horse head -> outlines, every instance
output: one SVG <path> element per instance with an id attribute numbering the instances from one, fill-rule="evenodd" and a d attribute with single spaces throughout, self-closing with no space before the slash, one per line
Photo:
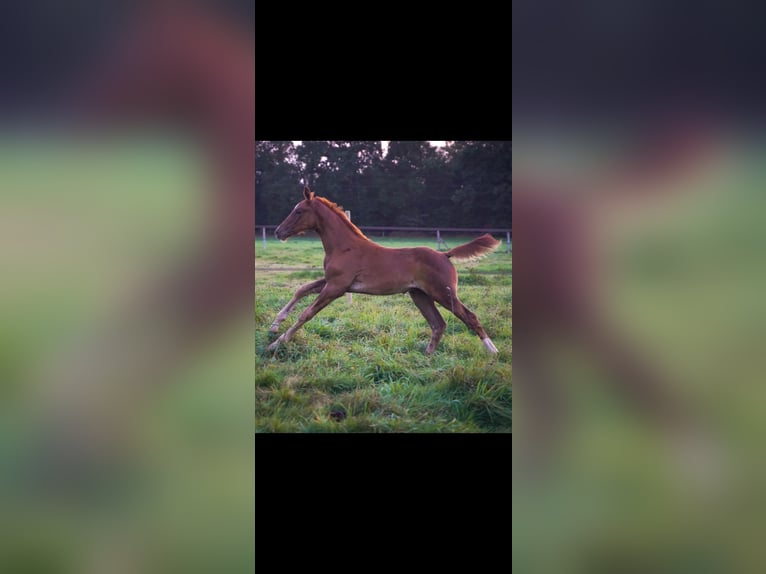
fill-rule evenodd
<path id="1" fill-rule="evenodd" d="M 297 204 L 288 216 L 275 230 L 275 235 L 279 240 L 284 241 L 294 235 L 301 234 L 308 230 L 317 229 L 318 221 L 314 208 L 314 192 L 311 191 L 307 185 L 304 189 L 304 199 Z"/>

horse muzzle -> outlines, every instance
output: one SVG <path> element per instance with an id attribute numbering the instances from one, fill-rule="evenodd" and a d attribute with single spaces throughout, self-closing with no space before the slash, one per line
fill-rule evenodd
<path id="1" fill-rule="evenodd" d="M 289 234 L 280 226 L 278 226 L 275 230 L 275 237 L 281 241 L 282 241 L 286 240 L 289 236 Z"/>

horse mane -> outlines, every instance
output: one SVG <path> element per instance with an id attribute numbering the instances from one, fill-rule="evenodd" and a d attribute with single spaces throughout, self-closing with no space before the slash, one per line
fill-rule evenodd
<path id="1" fill-rule="evenodd" d="M 340 217 L 343 222 L 358 236 L 369 241 L 370 241 L 361 231 L 361 230 L 350 221 L 340 206 L 323 197 L 318 196 L 314 196 L 312 200 L 318 201 L 329 208 Z"/>

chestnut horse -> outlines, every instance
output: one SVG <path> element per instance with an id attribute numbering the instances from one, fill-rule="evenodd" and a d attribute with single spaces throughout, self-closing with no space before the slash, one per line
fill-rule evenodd
<path id="1" fill-rule="evenodd" d="M 313 293 L 320 295 L 302 314 L 296 322 L 267 348 L 274 351 L 280 343 L 290 341 L 297 330 L 329 304 L 347 292 L 380 295 L 408 293 L 431 327 L 432 336 L 424 353 L 433 354 L 445 330 L 446 323 L 435 305 L 435 301 L 452 312 L 477 334 L 490 352 L 497 353 L 497 349 L 475 315 L 457 297 L 457 273 L 450 260 L 468 260 L 482 257 L 497 248 L 502 243 L 488 234 L 442 253 L 426 247 L 392 249 L 383 247 L 371 241 L 349 220 L 338 206 L 325 198 L 317 196 L 305 186 L 303 200 L 298 203 L 289 215 L 275 230 L 276 237 L 283 241 L 294 235 L 314 229 L 320 237 L 325 251 L 324 269 L 325 277 L 302 286 L 284 308 L 280 310 L 270 329 L 275 334 L 290 311 L 301 298 Z"/>

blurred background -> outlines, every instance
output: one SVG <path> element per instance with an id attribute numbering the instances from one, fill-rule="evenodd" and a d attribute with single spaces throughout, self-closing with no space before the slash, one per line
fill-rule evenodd
<path id="1" fill-rule="evenodd" d="M 764 256 L 766 252 L 764 81 L 759 69 L 764 51 L 756 9 L 698 4 L 519 2 L 513 5 L 513 93 L 515 277 L 513 491 L 513 567 L 517 572 L 760 572 L 766 565 L 766 554 L 760 540 L 764 494 L 764 425 L 763 345 L 766 320 Z"/>
<path id="2" fill-rule="evenodd" d="M 0 479 L 0 569 L 9 572 L 167 572 L 251 571 L 253 566 L 252 325 L 254 94 L 253 2 L 98 2 L 8 4 L 3 17 L 3 83 L 0 93 Z"/>

